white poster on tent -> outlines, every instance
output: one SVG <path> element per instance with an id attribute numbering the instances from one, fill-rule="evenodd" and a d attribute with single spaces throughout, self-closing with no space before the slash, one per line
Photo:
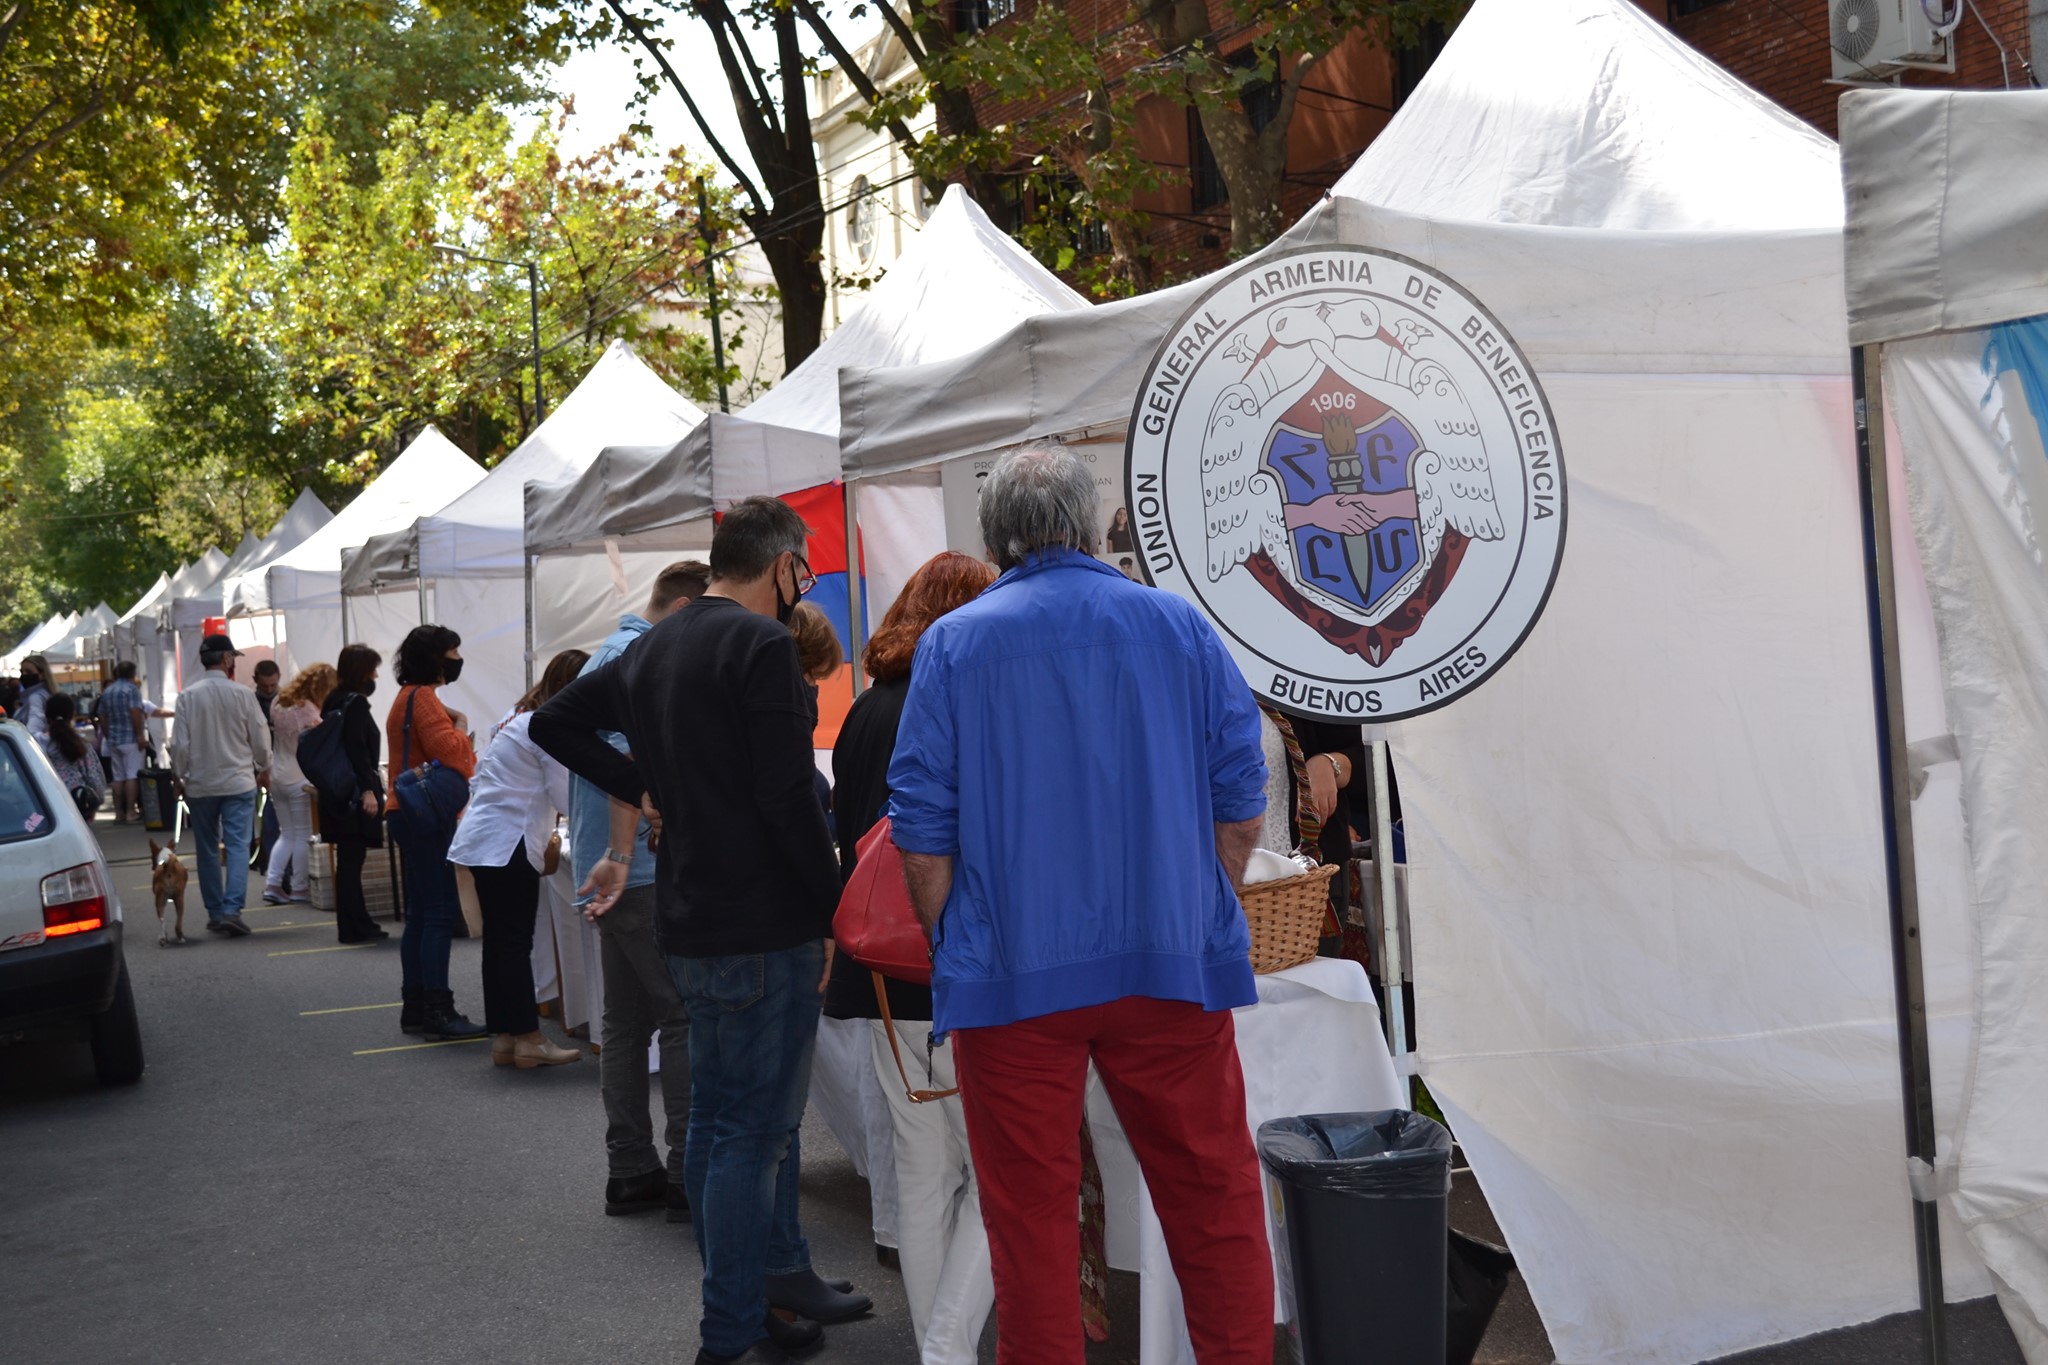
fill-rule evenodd
<path id="1" fill-rule="evenodd" d="M 1072 441 L 1067 446 L 1088 465 L 1094 477 L 1097 496 L 1097 557 L 1139 582 L 1144 581 L 1133 542 L 1131 516 L 1125 504 L 1125 449 L 1121 438 Z M 983 482 L 1003 452 L 993 452 L 951 460 L 940 467 L 947 547 L 980 557 L 985 553 L 978 523 L 978 501 Z"/>

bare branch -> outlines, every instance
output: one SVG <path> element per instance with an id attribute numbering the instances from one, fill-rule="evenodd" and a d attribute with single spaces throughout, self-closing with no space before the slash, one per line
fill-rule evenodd
<path id="1" fill-rule="evenodd" d="M 921 39 L 913 25 L 898 14 L 893 3 L 888 0 L 881 0 L 878 9 L 885 24 L 903 45 L 913 60 L 927 77 L 931 76 L 929 65 L 936 48 Z M 941 34 L 946 33 L 942 25 L 936 30 Z"/>
<path id="2" fill-rule="evenodd" d="M 108 100 L 104 92 L 89 102 L 46 136 L 26 148 L 4 165 L 0 165 L 0 187 L 6 186 L 10 180 L 39 155 L 103 112 L 107 106 Z"/>
<path id="3" fill-rule="evenodd" d="M 841 41 L 811 0 L 792 0 L 798 12 L 821 40 L 855 89 L 870 106 L 878 106 L 883 98 L 880 91 Z M 914 156 L 918 148 L 917 140 L 901 118 L 891 118 L 887 124 L 888 129 L 907 154 Z"/>
<path id="4" fill-rule="evenodd" d="M 756 212 L 767 213 L 768 207 L 759 189 L 714 133 L 705 116 L 658 44 L 649 37 L 640 21 L 626 10 L 621 0 L 604 0 L 632 36 L 653 58 L 670 84 L 680 96 L 697 127 L 714 153 L 753 203 Z"/>
<path id="5" fill-rule="evenodd" d="M 752 96 L 766 114 L 771 125 L 776 124 L 774 99 L 768 87 L 766 76 L 755 57 L 735 13 L 721 0 L 717 7 L 716 20 L 707 22 L 723 23 L 730 31 L 735 53 L 742 61 L 752 88 Z"/>

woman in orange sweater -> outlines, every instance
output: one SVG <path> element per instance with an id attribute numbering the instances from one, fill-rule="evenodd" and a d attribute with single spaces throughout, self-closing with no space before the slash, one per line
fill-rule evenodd
<path id="1" fill-rule="evenodd" d="M 457 1011 L 449 981 L 450 946 L 461 914 L 455 876 L 447 857 L 453 829 L 423 838 L 418 822 L 398 819 L 391 823 L 403 857 L 406 915 L 401 943 L 402 991 L 401 1029 L 408 1034 L 422 1034 L 431 1042 L 481 1037 L 485 1030 Z M 425 623 L 411 631 L 399 648 L 395 667 L 399 689 L 386 719 L 391 807 L 400 807 L 399 776 L 407 770 L 435 761 L 467 782 L 474 775 L 475 755 L 461 716 L 445 708 L 435 689 L 458 679 L 462 666 L 459 634 L 443 626 Z"/>

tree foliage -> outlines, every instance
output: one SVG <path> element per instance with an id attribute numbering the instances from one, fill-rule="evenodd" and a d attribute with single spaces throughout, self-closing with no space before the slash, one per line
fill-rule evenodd
<path id="1" fill-rule="evenodd" d="M 684 391 L 705 398 L 716 382 L 704 344 L 638 306 L 679 272 L 702 270 L 702 248 L 694 199 L 695 168 L 678 152 L 651 168 L 630 136 L 587 157 L 564 163 L 548 129 L 514 145 L 507 116 L 490 106 L 462 115 L 437 105 L 392 124 L 374 179 L 359 185 L 321 115 L 313 115 L 293 151 L 285 196 L 285 230 L 276 244 L 239 250 L 214 282 L 216 304 L 234 331 L 275 356 L 292 383 L 281 416 L 286 425 L 317 431 L 346 454 L 340 477 L 373 473 L 383 459 L 429 422 L 481 459 L 505 452 L 534 427 L 527 272 L 475 257 L 539 265 L 544 388 L 558 398 L 574 386 L 610 339 L 623 338 Z"/>
<path id="2" fill-rule="evenodd" d="M 1240 255 L 1265 245 L 1287 226 L 1283 198 L 1289 140 L 1299 95 L 1340 44 L 1357 37 L 1392 51 L 1415 41 L 1428 24 L 1455 19 L 1468 0 L 1136 0 L 1105 26 L 1097 8 L 1062 0 L 1024 0 L 1016 15 L 978 33 L 955 36 L 946 27 L 941 0 L 901 0 L 897 9 L 880 11 L 917 63 L 922 81 L 876 94 L 861 120 L 876 129 L 900 129 L 929 105 L 939 114 L 933 131 L 915 143 L 911 161 L 928 180 L 964 180 L 992 213 L 1006 201 L 1026 196 L 1041 209 L 1019 234 L 1050 266 L 1075 270 L 1098 295 L 1140 293 L 1164 281 L 1146 237 L 1151 218 L 1139 205 L 1185 172 L 1162 164 L 1140 133 L 1139 106 L 1156 97 L 1196 113 L 1228 191 L 1232 251 Z M 1107 238 L 1108 253 L 1091 258 L 1085 243 L 1096 232 Z M 1022 111 L 991 122 L 990 111 Z"/>
<path id="3" fill-rule="evenodd" d="M 395 116 L 421 116 L 438 100 L 460 107 L 531 104 L 572 27 L 547 0 L 0 0 L 0 543 L 0 637 L 16 634 L 57 609 L 131 600 L 166 564 L 269 524 L 302 483 L 336 496 L 326 471 L 359 475 L 329 423 L 291 421 L 304 392 L 327 381 L 297 374 L 254 330 L 225 328 L 211 285 L 233 264 L 277 249 L 291 150 L 316 118 L 353 188 L 374 182 Z"/>

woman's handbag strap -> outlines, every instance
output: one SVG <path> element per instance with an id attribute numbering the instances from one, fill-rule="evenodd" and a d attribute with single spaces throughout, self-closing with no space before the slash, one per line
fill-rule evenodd
<path id="1" fill-rule="evenodd" d="M 881 1015 L 889 1040 L 891 1051 L 908 1098 L 913 1103 L 926 1103 L 940 1100 L 960 1094 L 959 1087 L 942 1090 L 918 1089 L 913 1087 L 902 1058 L 899 1040 L 887 996 L 887 979 L 879 972 L 870 971 Z"/>

